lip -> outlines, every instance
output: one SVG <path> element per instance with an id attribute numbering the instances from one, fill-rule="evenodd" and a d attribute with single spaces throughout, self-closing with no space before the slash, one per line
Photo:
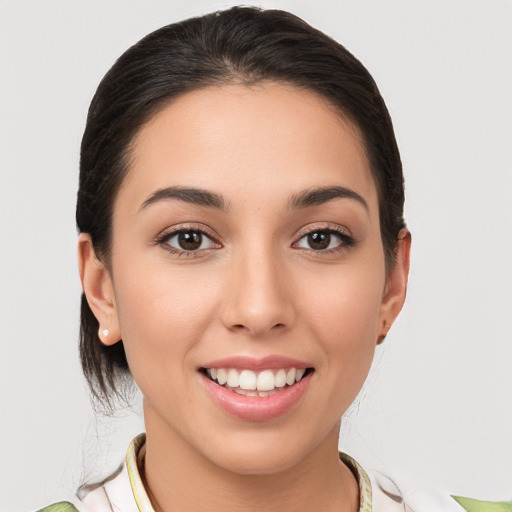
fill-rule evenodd
<path id="1" fill-rule="evenodd" d="M 254 397 L 238 394 L 218 384 L 207 377 L 204 373 L 198 372 L 201 383 L 213 402 L 221 409 L 228 414 L 239 419 L 254 422 L 262 422 L 272 420 L 284 415 L 294 407 L 306 393 L 309 387 L 314 371 L 304 376 L 300 381 L 291 386 L 283 388 L 277 393 L 264 397 Z M 257 360 L 250 358 L 241 357 L 213 361 L 203 367 L 210 368 L 240 368 L 256 370 L 289 367 L 304 368 L 308 367 L 303 363 L 287 358 L 277 357 L 265 358 Z"/>
<path id="2" fill-rule="evenodd" d="M 222 368 L 245 369 L 256 371 L 261 371 L 266 369 L 297 368 L 309 368 L 314 366 L 312 365 L 286 356 L 274 355 L 258 358 L 243 356 L 237 356 L 214 360 L 201 365 L 201 368 Z"/>

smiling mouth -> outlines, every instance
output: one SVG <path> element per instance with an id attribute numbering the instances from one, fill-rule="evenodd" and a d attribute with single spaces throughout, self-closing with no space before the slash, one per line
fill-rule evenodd
<path id="1" fill-rule="evenodd" d="M 304 377 L 314 372 L 314 368 L 293 368 L 271 369 L 267 369 L 260 371 L 254 371 L 246 369 L 240 370 L 229 368 L 201 368 L 200 371 L 209 379 L 222 387 L 240 395 L 255 397 L 267 397 L 279 393 L 301 381 Z"/>

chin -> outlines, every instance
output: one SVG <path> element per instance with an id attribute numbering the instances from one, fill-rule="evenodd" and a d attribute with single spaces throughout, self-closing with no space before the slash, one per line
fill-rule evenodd
<path id="1" fill-rule="evenodd" d="M 256 451 L 252 450 L 246 450 L 242 453 L 238 451 L 227 454 L 221 461 L 217 453 L 217 465 L 230 472 L 242 476 L 254 476 L 259 475 L 261 476 L 272 475 L 286 471 L 298 464 L 301 459 L 299 453 L 290 449 L 276 453 L 276 450 L 260 450 Z"/>
<path id="2" fill-rule="evenodd" d="M 229 472 L 241 475 L 271 475 L 284 472 L 296 466 L 306 459 L 315 449 L 319 443 L 305 433 L 303 438 L 292 433 L 277 432 L 269 433 L 258 429 L 251 435 L 232 435 L 221 441 L 215 446 L 214 441 L 208 448 L 210 457 L 208 457 L 214 464 Z"/>

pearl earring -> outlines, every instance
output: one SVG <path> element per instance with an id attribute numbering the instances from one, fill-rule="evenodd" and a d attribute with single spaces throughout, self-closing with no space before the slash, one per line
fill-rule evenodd
<path id="1" fill-rule="evenodd" d="M 107 337 L 109 334 L 109 329 L 103 329 L 105 330 L 100 330 L 100 332 L 103 336 Z"/>

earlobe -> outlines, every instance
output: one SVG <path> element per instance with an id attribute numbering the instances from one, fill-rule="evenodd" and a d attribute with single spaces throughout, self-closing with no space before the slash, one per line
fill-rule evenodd
<path id="1" fill-rule="evenodd" d="M 377 343 L 381 343 L 387 334 L 391 326 L 403 307 L 406 295 L 410 261 L 411 235 L 407 228 L 403 228 L 399 233 L 397 242 L 395 262 L 386 279 L 386 284 L 381 304 L 379 334 Z"/>
<path id="2" fill-rule="evenodd" d="M 110 273 L 106 266 L 97 258 L 90 235 L 86 233 L 79 234 L 78 247 L 78 256 L 79 272 L 83 290 L 90 308 L 98 321 L 99 325 L 98 337 L 104 345 L 113 345 L 121 339 L 121 334 L 116 305 L 113 285 Z"/>

